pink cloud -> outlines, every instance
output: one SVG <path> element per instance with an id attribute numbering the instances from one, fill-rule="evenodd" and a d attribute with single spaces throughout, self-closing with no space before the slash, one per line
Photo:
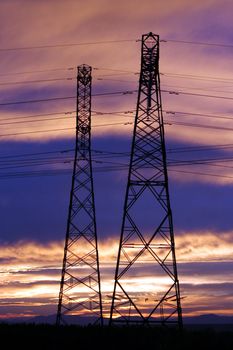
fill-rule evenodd
<path id="1" fill-rule="evenodd" d="M 2 303 L 7 302 L 9 307 L 14 308 L 14 302 L 17 301 L 25 304 L 25 308 L 21 304 L 21 310 L 30 308 L 32 312 L 44 314 L 48 304 L 50 312 L 56 312 L 57 299 L 58 295 L 63 251 L 63 242 L 53 242 L 46 244 L 39 244 L 35 242 L 20 242 L 11 246 L 5 245 L 0 247 L 1 265 L 1 280 L 0 284 Z M 228 286 L 233 277 L 228 273 L 222 274 L 220 266 L 214 274 L 207 271 L 212 264 L 218 262 L 222 264 L 231 259 L 233 248 L 230 232 L 219 234 L 211 232 L 193 232 L 176 236 L 177 257 L 179 265 L 179 274 L 182 290 L 184 309 L 184 314 L 208 312 L 210 306 L 207 286 L 211 291 L 213 302 L 217 303 L 218 297 L 218 285 L 222 285 L 222 292 L 227 294 Z M 145 268 L 145 262 L 136 266 L 131 277 L 128 281 L 128 287 L 137 290 L 139 301 L 146 310 L 154 296 L 155 288 L 154 283 L 161 288 L 161 284 L 166 283 L 165 276 L 159 274 L 156 280 L 153 274 L 154 268 L 149 260 Z M 99 246 L 103 296 L 105 313 L 109 312 L 113 283 L 113 278 L 118 247 L 118 238 L 100 242 Z M 147 303 L 143 306 L 143 300 L 147 299 Z M 2 308 L 5 304 L 0 304 L 0 313 Z M 198 304 L 198 295 L 202 295 Z M 204 264 L 200 270 L 200 263 Z M 190 309 L 195 301 L 195 306 Z M 222 307 L 218 305 L 216 310 Z M 196 288 L 191 288 L 192 284 Z"/>

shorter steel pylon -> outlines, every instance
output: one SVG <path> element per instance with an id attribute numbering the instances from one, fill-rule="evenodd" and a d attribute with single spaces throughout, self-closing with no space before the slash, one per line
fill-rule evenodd
<path id="1" fill-rule="evenodd" d="M 91 74 L 92 68 L 86 65 L 82 65 L 78 67 L 77 83 L 77 104 L 76 137 L 74 164 L 68 216 L 61 281 L 57 315 L 57 325 L 69 322 L 67 315 L 78 316 L 91 316 L 94 324 L 98 323 L 102 325 L 103 320 L 102 315 L 102 305 L 100 283 L 99 258 L 98 253 L 95 210 L 92 167 L 91 150 L 91 85 L 92 79 Z"/>

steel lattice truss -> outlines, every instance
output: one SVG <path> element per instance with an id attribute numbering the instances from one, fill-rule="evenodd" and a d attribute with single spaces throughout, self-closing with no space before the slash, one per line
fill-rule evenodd
<path id="1" fill-rule="evenodd" d="M 66 323 L 67 320 L 65 315 L 92 316 L 95 323 L 102 322 L 102 309 L 100 285 L 99 260 L 98 255 L 96 225 L 93 183 L 91 154 L 91 67 L 86 65 L 78 66 L 77 89 L 77 118 L 76 141 L 74 165 L 68 217 L 62 274 L 60 289 L 57 319 L 57 324 Z"/>
<path id="2" fill-rule="evenodd" d="M 142 36 L 142 50 L 140 82 L 129 170 L 120 241 L 110 319 L 110 324 L 123 323 L 129 324 L 133 323 L 146 324 L 161 324 L 174 323 L 182 326 L 179 286 L 176 263 L 172 217 L 169 196 L 163 121 L 161 102 L 159 72 L 159 36 L 150 33 Z M 135 278 L 141 280 L 140 286 L 136 283 Z"/>

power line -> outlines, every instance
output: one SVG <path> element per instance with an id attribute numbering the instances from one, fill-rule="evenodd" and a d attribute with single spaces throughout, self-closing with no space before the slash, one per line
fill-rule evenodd
<path id="1" fill-rule="evenodd" d="M 68 153 L 74 151 L 74 149 L 67 149 L 63 150 L 49 151 L 43 152 L 27 153 L 20 154 L 14 155 L 10 155 L 0 156 L 0 159 L 18 158 L 41 155 L 45 155 L 59 153 Z"/>
<path id="2" fill-rule="evenodd" d="M 173 171 L 173 172 L 189 174 L 195 175 L 206 176 L 222 178 L 233 179 L 233 176 L 222 175 L 210 173 L 196 172 L 181 170 L 169 169 L 169 171 Z"/>
<path id="3" fill-rule="evenodd" d="M 219 162 L 231 162 L 233 161 L 233 157 L 219 157 L 217 158 L 213 158 L 195 159 L 181 160 L 173 159 L 169 159 L 168 164 L 171 165 L 181 165 L 183 166 L 188 165 L 192 165 L 209 164 Z"/>
<path id="4" fill-rule="evenodd" d="M 62 100 L 73 99 L 77 97 L 75 96 L 67 96 L 63 97 L 57 97 L 42 99 L 28 100 L 16 101 L 2 102 L 1 101 L 0 106 L 14 105 L 30 103 L 36 103 L 53 101 Z M 214 95 L 199 94 L 181 91 L 163 90 L 161 90 L 162 92 L 177 95 L 181 94 L 186 95 L 197 96 L 215 98 L 220 99 L 233 100 L 233 98 L 229 97 Z M 93 97 L 102 96 L 103 96 L 126 95 L 131 94 L 138 92 L 137 90 L 128 90 L 124 91 L 121 91 L 101 93 L 96 93 L 92 95 Z"/>
<path id="5" fill-rule="evenodd" d="M 30 156 L 45 155 L 59 153 L 63 154 L 71 152 L 72 152 L 76 149 L 72 148 L 74 149 L 67 149 L 48 151 L 42 152 L 26 153 L 14 155 L 0 156 L 0 159 L 11 158 L 26 157 Z M 103 150 L 93 149 L 91 151 L 102 156 L 102 155 L 106 155 L 105 154 L 113 156 L 114 155 L 129 155 L 129 152 L 116 152 Z"/>
<path id="6" fill-rule="evenodd" d="M 226 149 L 233 148 L 233 144 L 218 144 L 214 145 L 198 146 L 180 147 L 169 149 L 166 151 L 169 153 L 177 153 L 190 152 L 194 152 L 211 151 L 222 150 Z"/>
<path id="7" fill-rule="evenodd" d="M 16 173 L 17 172 L 2 174 L 0 175 L 0 179 L 24 178 L 29 177 L 36 177 L 49 176 L 66 175 L 70 175 L 72 169 L 70 168 L 71 169 L 50 170 L 46 170 L 32 171 Z M 180 173 L 191 174 L 189 175 L 207 176 L 221 178 L 233 179 L 233 177 L 232 176 L 222 175 L 210 173 L 199 172 L 189 171 L 183 170 L 169 169 L 169 171 Z M 94 167 L 93 170 L 95 172 L 106 172 L 119 171 L 123 171 L 127 170 L 127 167 Z"/>
<path id="8" fill-rule="evenodd" d="M 22 120 L 18 121 L 18 120 L 12 122 L 8 122 L 8 118 L 7 120 L 6 118 L 7 122 L 1 123 L 1 121 L 4 121 L 5 119 L 2 120 L 0 119 L 0 125 L 12 125 L 17 124 L 34 123 L 46 121 L 60 120 L 69 119 L 73 119 L 73 116 L 64 116 L 62 117 L 48 118 L 28 120 Z M 125 115 L 129 113 L 130 112 L 122 112 L 123 113 L 118 112 L 112 112 L 108 113 L 96 112 L 97 113 L 92 115 L 94 116 L 113 115 L 119 116 L 130 117 L 132 116 L 130 116 Z M 67 114 L 71 114 L 75 113 L 75 111 L 68 112 L 64 113 Z M 50 115 L 63 114 L 61 113 L 51 113 Z M 16 118 L 19 119 L 23 119 L 27 117 L 19 117 L 21 118 Z M 14 120 L 15 120 L 15 118 L 11 118 Z M 43 115 L 46 116 L 46 115 L 47 114 Z M 122 114 L 124 113 L 126 114 Z M 11 119 L 10 117 L 9 119 Z"/>
<path id="9" fill-rule="evenodd" d="M 93 70 L 104 70 L 109 71 L 120 72 L 125 73 L 140 74 L 136 72 L 131 70 L 114 69 L 112 68 L 96 67 L 94 67 Z"/>
<path id="10" fill-rule="evenodd" d="M 12 117 L 1 119 L 0 120 L 0 125 L 6 125 L 33 122 L 46 121 L 50 121 L 59 119 L 63 119 L 74 118 L 66 115 L 70 115 L 77 112 L 74 110 L 72 111 L 55 112 L 53 113 L 39 114 L 29 115 L 17 117 Z M 188 115 L 193 116 L 197 116 L 220 119 L 233 120 L 233 118 L 224 116 L 209 114 L 190 112 L 182 111 L 164 110 L 164 114 L 165 113 L 169 115 L 181 114 L 185 116 Z M 92 113 L 93 116 L 118 115 L 116 116 L 132 117 L 131 115 L 127 115 L 130 114 L 135 113 L 135 110 L 117 111 L 106 111 L 108 112 L 97 111 L 93 110 Z M 50 118 L 40 119 L 34 120 L 35 118 L 40 117 L 52 116 L 54 115 L 65 115 L 64 117 L 58 118 Z M 21 122 L 21 119 L 27 119 L 29 118 L 33 118 L 33 120 L 23 120 Z M 8 121 L 12 121 L 10 120 L 14 121 L 9 123 Z"/>
<path id="11" fill-rule="evenodd" d="M 1 123 L 0 121 L 0 125 L 9 125 L 20 124 L 31 123 L 47 121 L 57 120 L 61 120 L 73 118 L 72 116 L 68 116 L 66 117 L 47 118 L 34 120 L 20 121 L 9 122 Z"/>
<path id="12" fill-rule="evenodd" d="M 72 67 L 66 67 L 48 68 L 38 70 L 20 71 L 4 73 L 0 73 L 0 76 L 10 76 L 31 74 L 44 73 L 52 72 L 57 71 L 74 71 L 78 68 L 74 66 Z M 133 71 L 117 69 L 107 68 L 97 67 L 93 67 L 93 70 L 102 70 L 107 71 L 120 72 L 123 74 L 129 73 L 134 74 L 138 74 L 137 72 L 133 72 Z M 119 75 L 119 74 L 120 73 L 116 74 Z M 105 76 L 104 74 L 103 76 Z"/>
<path id="13" fill-rule="evenodd" d="M 164 87 L 171 88 L 184 89 L 188 89 L 200 91 L 205 91 L 209 92 L 231 94 L 233 93 L 232 91 L 220 90 L 216 90 L 208 88 L 196 87 L 179 86 L 175 85 L 167 84 L 163 84 Z M 133 84 L 137 83 L 137 81 L 135 80 L 127 80 L 117 79 L 101 78 L 97 78 L 98 81 L 113 81 L 122 83 Z M 202 96 L 210 97 L 214 97 L 216 96 L 203 95 Z M 165 90 L 160 90 L 163 92 L 167 92 L 169 91 Z M 180 89 L 179 93 L 181 93 L 184 91 Z M 175 92 L 174 92 L 169 92 L 170 93 L 179 94 Z M 220 98 L 226 98 L 224 97 L 217 97 Z M 232 82 L 233 84 L 233 81 Z"/>
<path id="14" fill-rule="evenodd" d="M 14 75 L 12 76 L 19 75 L 32 74 L 36 73 L 40 73 L 56 71 L 63 71 L 65 70 L 72 71 L 76 69 L 76 67 L 61 67 L 59 68 L 49 68 L 40 70 L 36 70 L 26 71 L 16 72 L 0 73 L 0 76 L 9 76 Z"/>
<path id="15" fill-rule="evenodd" d="M 223 150 L 231 148 L 233 148 L 233 144 L 209 144 L 211 145 L 193 146 L 177 147 L 171 148 L 167 148 L 167 153 L 200 152 L 205 151 L 203 152 L 210 151 Z M 73 147 L 72 149 L 63 149 L 48 151 L 43 152 L 25 153 L 21 154 L 0 156 L 0 162 L 2 160 L 1 159 L 16 158 L 41 155 L 45 155 L 59 153 L 63 154 L 67 153 L 72 152 L 74 151 Z M 122 156 L 129 155 L 129 152 L 115 152 L 103 150 L 96 149 L 92 149 L 92 153 L 93 152 L 102 156 L 106 154 L 109 155 L 114 156 L 112 155 Z"/>
<path id="16" fill-rule="evenodd" d="M 92 112 L 96 114 L 97 115 L 105 115 L 120 114 L 120 115 L 125 114 L 131 114 L 136 112 L 136 111 L 134 108 L 133 110 L 129 110 L 117 111 L 107 111 L 105 112 L 101 111 L 97 111 L 93 110 Z"/>
<path id="17" fill-rule="evenodd" d="M 58 78 L 48 79 L 30 80 L 22 81 L 6 82 L 2 82 L 1 81 L 0 86 L 17 85 L 30 84 L 39 83 L 61 81 L 71 81 L 75 79 L 76 78 L 70 77 L 65 77 L 63 78 Z"/>
<path id="18" fill-rule="evenodd" d="M 62 77 L 60 78 L 40 79 L 34 80 L 28 80 L 14 81 L 10 81 L 2 82 L 1 81 L 0 86 L 19 85 L 28 84 L 40 83 L 49 82 L 66 81 L 71 81 L 76 80 L 76 77 Z M 101 81 L 101 80 L 118 81 L 123 81 L 121 80 L 114 79 L 110 79 L 100 78 L 96 77 L 96 80 Z M 1 77 L 1 73 L 0 75 Z M 125 80 L 124 82 L 126 82 Z"/>
<path id="19" fill-rule="evenodd" d="M 4 163 L 1 163 L 0 170 L 4 170 L 11 169 L 26 167 L 35 167 L 47 165 L 62 164 L 68 164 L 73 163 L 73 157 L 67 158 L 61 158 L 57 157 L 51 158 L 47 157 L 47 158 L 32 159 L 26 160 L 20 160 L 16 162 L 18 163 L 13 163 L 8 161 Z M 122 166 L 127 168 L 127 164 L 117 162 L 102 160 L 96 159 L 92 159 L 94 163 L 103 164 L 111 164 L 116 165 L 122 167 Z"/>
<path id="20" fill-rule="evenodd" d="M 201 75 L 185 74 L 181 73 L 177 73 L 163 72 L 165 73 L 160 73 L 161 76 L 166 76 L 174 78 L 180 78 L 191 79 L 207 81 L 211 81 L 218 82 L 216 81 L 223 82 L 231 83 L 233 82 L 233 78 L 217 77 Z"/>
<path id="21" fill-rule="evenodd" d="M 76 77 L 63 77 L 61 78 L 41 79 L 35 80 L 27 80 L 3 82 L 0 83 L 0 86 L 19 85 L 30 84 L 35 84 L 47 82 L 67 81 L 71 81 L 76 80 Z M 106 80 L 113 81 L 124 82 L 121 80 L 113 79 L 97 78 L 95 79 L 99 81 Z M 126 82 L 130 82 L 128 81 L 123 81 Z M 135 81 L 130 81 L 133 82 Z"/>
<path id="22" fill-rule="evenodd" d="M 168 84 L 163 84 L 163 87 L 166 87 L 170 89 L 170 88 L 185 89 L 190 89 L 192 90 L 209 92 L 230 94 L 232 95 L 233 93 L 232 91 L 221 90 L 217 90 L 210 88 L 212 89 L 208 88 L 196 87 L 184 86 L 180 86 Z M 181 91 L 183 91 L 182 89 Z"/>
<path id="23" fill-rule="evenodd" d="M 212 43 L 208 42 L 190 41 L 181 40 L 169 39 L 162 39 L 159 41 L 165 43 L 169 42 L 173 43 L 188 44 L 196 45 L 209 46 L 218 47 L 229 48 L 233 48 L 233 45 L 221 43 L 215 43 L 217 42 Z"/>
<path id="24" fill-rule="evenodd" d="M 163 77 L 175 78 L 190 79 L 205 81 L 219 82 L 228 83 L 233 83 L 233 77 L 232 79 L 228 79 L 223 77 L 213 77 L 197 75 L 184 74 L 166 73 L 161 73 L 159 74 Z M 119 79 L 105 78 L 105 77 L 118 75 L 122 75 L 123 73 L 121 74 L 102 74 L 101 76 L 97 77 L 97 80 L 111 81 L 115 81 L 127 83 L 131 83 L 138 82 L 135 80 L 125 80 Z M 135 75 L 139 74 L 135 72 L 134 75 Z"/>
<path id="25" fill-rule="evenodd" d="M 72 130 L 76 129 L 73 127 L 69 127 L 71 128 L 65 128 L 53 129 L 43 130 L 31 131 L 16 133 L 4 134 L 0 134 L 0 137 L 13 136 L 23 135 L 28 134 L 42 133 L 49 132 L 56 132 L 68 130 Z M 102 127 L 118 125 L 130 125 L 133 123 L 131 122 L 120 122 L 116 123 L 112 123 L 102 124 L 91 126 L 94 127 Z"/>
<path id="26" fill-rule="evenodd" d="M 167 125 L 178 125 L 190 127 L 201 128 L 213 129 L 217 130 L 232 131 L 233 129 L 233 128 L 229 128 L 225 127 L 210 125 L 191 123 L 180 122 L 174 121 L 172 121 L 168 120 L 170 121 L 165 121 Z M 17 122 L 5 123 L 0 123 L 0 125 L 9 125 L 21 123 L 42 122 L 44 121 L 61 120 L 73 118 L 74 117 L 65 117 L 67 118 L 61 117 L 57 117 L 59 118 L 52 118 L 37 120 L 33 120 L 25 122 L 21 121 Z M 117 123 L 111 123 L 98 125 L 94 125 L 93 127 L 104 126 L 123 125 L 130 125 L 133 123 L 131 122 L 121 122 Z M 61 129 L 47 130 L 44 132 L 63 130 L 67 130 L 71 128 L 66 128 L 68 129 Z M 1 138 L 4 135 L 0 135 Z M 38 132 L 43 132 L 41 131 L 35 131 Z M 124 115 L 119 115 L 122 116 L 126 116 Z M 28 133 L 32 133 L 30 132 L 25 132 Z"/>
<path id="27" fill-rule="evenodd" d="M 232 131 L 233 129 L 233 128 L 224 127 L 213 125 L 209 125 L 193 123 L 188 123 L 171 120 L 165 120 L 166 124 L 171 125 L 178 125 L 190 127 L 201 128 L 213 129 L 217 130 Z M 65 128 L 55 129 L 43 130 L 31 131 L 16 133 L 4 134 L 0 135 L 0 137 L 13 136 L 36 133 L 52 132 L 68 130 L 72 130 L 74 128 L 70 127 L 72 128 Z M 95 127 L 121 125 L 130 125 L 133 123 L 131 122 L 125 122 L 121 121 L 123 122 L 112 123 L 102 124 L 92 126 Z M 73 118 L 71 117 L 64 117 L 60 118 L 51 118 L 27 121 L 27 123 L 29 122 L 33 122 L 48 121 L 60 119 Z M 17 122 L 4 123 L 0 123 L 0 125 L 16 124 L 21 123 L 26 123 L 23 121 L 15 121 Z M 173 112 L 169 111 L 168 114 L 180 113 L 182 112 Z M 100 114 L 98 115 L 104 115 L 106 114 L 101 112 L 99 112 Z M 107 114 L 112 114 L 117 112 L 112 112 L 110 113 L 106 113 Z M 74 111 L 73 112 L 69 112 L 69 114 L 73 113 Z M 125 113 L 123 116 L 126 117 Z M 228 118 L 226 119 L 230 119 L 232 118 Z M 127 113 L 129 112 L 124 112 Z M 120 115 L 122 114 L 117 114 Z"/>
<path id="28" fill-rule="evenodd" d="M 43 133 L 56 132 L 68 130 L 73 130 L 76 128 L 72 127 L 70 128 L 65 128 L 55 129 L 41 130 L 33 131 L 23 132 L 15 133 L 5 134 L 1 134 L 0 137 L 16 136 L 21 135 L 32 134 L 39 133 Z"/>
<path id="29" fill-rule="evenodd" d="M 229 131 L 233 131 L 233 128 L 229 128 L 225 127 L 210 125 L 200 124 L 188 123 L 173 121 L 165 121 L 167 122 L 171 125 L 178 125 L 192 127 L 199 128 L 203 128 L 219 130 Z"/>
<path id="30" fill-rule="evenodd" d="M 167 114 L 175 115 L 176 114 L 181 114 L 185 116 L 185 115 L 192 116 L 197 116 L 217 119 L 232 120 L 233 122 L 233 117 L 229 117 L 217 115 L 208 114 L 200 113 L 189 112 L 181 111 L 171 111 L 165 110 L 163 111 Z"/>
<path id="31" fill-rule="evenodd" d="M 164 122 L 168 125 L 179 125 L 187 127 L 203 128 L 228 131 L 233 131 L 233 128 L 222 127 L 218 126 L 201 124 L 187 123 L 167 120 Z M 43 130 L 31 131 L 15 133 L 5 134 L 0 134 L 0 137 L 15 136 L 29 134 L 41 133 L 48 132 L 55 132 L 68 130 L 72 130 L 75 128 L 71 127 L 69 128 L 49 129 Z M 114 123 L 111 123 L 95 125 L 92 127 L 102 127 L 120 125 L 132 125 L 133 122 L 118 122 Z M 56 118 L 54 119 L 58 119 L 60 118 Z"/>
<path id="32" fill-rule="evenodd" d="M 67 158 L 65 154 L 65 157 L 58 156 L 54 157 L 46 157 L 23 159 L 21 158 L 17 160 L 4 160 L 0 161 L 0 170 L 3 170 L 16 168 L 29 167 L 59 164 L 64 164 L 73 163 L 73 157 Z M 233 157 L 229 158 L 229 157 L 225 158 L 221 157 L 222 158 L 207 158 L 203 159 L 183 160 L 174 160 L 169 159 L 168 164 L 170 166 L 185 166 L 204 165 L 220 167 L 228 168 L 232 169 L 233 167 L 215 163 L 217 162 L 224 163 L 233 161 Z M 100 155 L 100 159 L 96 158 L 96 154 L 92 161 L 99 164 L 111 164 L 127 168 L 128 165 L 125 163 L 120 163 L 115 161 L 111 161 L 105 160 L 106 156 Z M 125 156 L 125 154 L 117 155 L 113 154 L 108 154 L 107 158 L 115 158 Z M 148 166 L 148 170 L 152 167 Z"/>
<path id="33" fill-rule="evenodd" d="M 0 106 L 17 105 L 19 104 L 34 103 L 47 102 L 60 100 L 64 100 L 73 99 L 77 97 L 75 96 L 66 96 L 64 97 L 57 97 L 42 99 L 28 100 L 16 101 L 2 102 L 1 101 Z M 136 90 L 128 90 L 124 91 L 118 91 L 114 92 L 98 93 L 92 94 L 92 97 L 104 96 L 121 95 L 133 94 L 134 93 L 138 91 Z"/>
<path id="34" fill-rule="evenodd" d="M 98 45 L 107 44 L 117 43 L 132 42 L 137 42 L 137 39 L 125 39 L 121 40 L 108 40 L 104 41 L 88 42 L 71 43 L 57 44 L 46 45 L 30 46 L 18 47 L 4 48 L 0 48 L 0 52 L 9 51 L 29 50 L 38 49 L 48 49 L 65 47 L 80 46 Z"/>
<path id="35" fill-rule="evenodd" d="M 97 78 L 98 81 L 113 81 L 127 83 L 137 83 L 137 82 L 136 80 L 132 81 L 134 80 L 126 80 L 116 79 L 102 78 Z"/>
<path id="36" fill-rule="evenodd" d="M 12 117 L 1 119 L 0 118 L 0 122 L 5 121 L 9 122 L 7 121 L 11 120 L 16 120 L 16 123 L 20 118 L 20 120 L 23 119 L 32 118 L 48 116 L 57 115 L 67 115 L 72 114 L 76 112 L 75 110 L 71 111 L 55 112 L 54 113 L 38 114 L 29 115 L 18 117 Z M 53 118 L 50 119 L 53 120 Z M 65 116 L 64 118 L 66 118 Z M 26 120 L 25 122 L 27 122 Z"/>
<path id="37" fill-rule="evenodd" d="M 50 164 L 61 163 L 67 164 L 71 162 L 73 162 L 73 155 L 69 156 L 71 155 L 64 154 L 55 156 L 54 154 L 50 154 L 46 157 L 47 156 L 42 156 L 30 158 L 24 157 L 10 159 L 9 158 L 1 160 L 0 161 L 0 169 L 5 169 L 6 165 L 7 167 L 8 168 L 25 166 L 27 167 L 38 166 Z M 109 155 L 101 155 L 95 154 L 93 160 L 94 162 L 99 163 L 105 163 L 121 165 L 127 165 L 117 162 L 113 162 L 112 159 L 114 158 L 125 157 L 125 155 L 113 155 L 115 154 Z M 111 161 L 105 160 L 107 159 L 111 159 Z M 74 149 L 73 151 L 72 149 L 72 154 L 73 154 Z"/>
<path id="38" fill-rule="evenodd" d="M 0 125 L 5 125 L 5 124 L 5 123 L 1 123 L 6 121 L 7 123 L 6 123 L 7 125 L 8 123 L 9 120 L 13 120 L 17 122 L 14 123 L 18 123 L 18 120 L 30 118 L 34 118 L 32 119 L 39 117 L 58 115 L 69 115 L 77 112 L 74 110 L 70 111 L 56 112 L 52 113 L 38 114 L 29 115 L 17 117 L 18 116 L 1 119 L 0 117 Z M 126 116 L 126 114 L 134 113 L 136 111 L 134 110 L 118 111 L 114 111 L 104 112 L 92 110 L 92 115 L 96 115 L 100 116 L 105 115 L 110 115 L 114 114 L 121 116 Z M 45 120 L 50 120 L 63 119 L 70 118 L 65 116 L 65 117 L 60 118 L 56 118 L 42 119 Z M 33 122 L 34 120 L 27 121 L 26 119 L 26 121 L 22 121 L 22 123 L 27 122 Z M 38 121 L 37 119 L 35 122 Z"/>
<path id="39" fill-rule="evenodd" d="M 163 92 L 176 95 L 182 94 L 183 95 L 198 96 L 211 98 L 222 99 L 229 100 L 233 100 L 233 97 L 222 96 L 214 95 L 201 94 L 188 92 L 182 91 L 178 91 L 164 90 L 160 90 Z"/>
<path id="40" fill-rule="evenodd" d="M 22 159 L 23 155 L 25 157 L 39 155 L 38 156 L 58 153 L 63 155 L 75 150 L 71 149 L 67 149 L 65 150 L 60 150 L 34 153 L 17 155 L 13 156 L 4 156 L 0 157 L 4 161 L 0 161 L 2 166 L 1 165 L 0 170 L 12 169 L 26 167 L 38 166 L 42 166 L 52 164 L 66 164 L 73 162 L 73 158 L 61 157 L 50 158 L 46 157 L 35 159 L 36 158 L 26 159 Z M 193 159 L 194 160 L 169 160 L 168 163 L 169 167 L 183 166 L 204 165 L 219 167 L 228 168 L 232 169 L 233 167 L 229 166 L 216 164 L 216 161 L 221 163 L 226 162 L 232 162 L 233 158 L 228 158 L 219 157 L 217 158 Z M 116 165 L 113 167 L 99 167 L 95 169 L 98 172 L 105 172 L 112 171 L 127 170 L 128 165 L 124 163 L 102 160 L 96 160 L 94 157 L 93 161 L 97 163 L 103 163 Z M 59 175 L 56 173 L 51 173 L 51 170 L 46 170 L 42 173 L 37 171 L 22 173 L 1 174 L 0 178 L 16 177 L 37 176 L 44 176 Z M 109 157 L 111 158 L 116 157 L 129 156 L 129 154 L 125 152 L 116 152 L 97 150 L 93 149 L 92 152 L 96 153 L 95 157 L 99 155 L 102 158 Z M 205 173 L 201 172 L 179 171 L 171 168 L 171 171 L 198 175 L 219 177 L 228 178 L 232 178 L 232 177 L 224 175 Z M 212 147 L 229 147 L 233 147 L 233 144 L 227 144 L 223 145 L 212 145 Z M 205 148 L 205 146 L 198 146 L 195 148 L 199 149 L 200 147 Z M 183 149 L 179 148 L 174 150 L 175 152 Z M 11 158 L 18 158 L 22 158 L 17 160 Z M 192 149 L 195 147 L 187 147 Z M 8 158 L 12 159 L 7 161 Z M 64 169 L 61 170 L 64 172 Z"/>
<path id="41" fill-rule="evenodd" d="M 233 82 L 233 78 L 219 77 L 200 75 L 198 75 L 182 73 L 160 72 L 160 75 L 163 76 L 184 78 L 201 80 L 214 81 L 229 82 Z M 17 72 L 0 73 L 0 76 L 4 76 L 33 74 L 57 71 L 72 71 L 77 70 L 75 66 L 71 67 L 67 67 L 49 68 L 38 70 L 23 71 Z M 101 74 L 100 77 L 110 76 L 115 75 L 120 75 L 129 73 L 130 74 L 137 75 L 140 73 L 133 71 L 129 70 L 125 70 L 108 68 L 98 67 L 94 67 L 93 70 L 103 70 L 108 71 L 119 72 L 116 74 Z"/>
<path id="42" fill-rule="evenodd" d="M 195 79 L 199 80 L 229 82 L 229 83 L 233 82 L 233 78 L 219 77 L 200 75 L 189 74 L 183 73 L 161 72 L 160 73 L 161 76 L 165 76 L 176 78 Z M 33 70 L 16 72 L 0 73 L 0 76 L 11 76 L 20 75 L 33 74 L 57 71 L 72 71 L 77 70 L 75 66 L 71 67 L 65 67 L 51 68 L 47 68 L 39 70 Z M 101 74 L 100 78 L 101 77 L 116 75 L 120 75 L 130 73 L 128 74 L 138 75 L 139 73 L 134 71 L 128 70 L 107 68 L 101 67 L 95 67 L 92 69 L 97 71 L 100 70 L 118 72 L 117 74 Z"/>

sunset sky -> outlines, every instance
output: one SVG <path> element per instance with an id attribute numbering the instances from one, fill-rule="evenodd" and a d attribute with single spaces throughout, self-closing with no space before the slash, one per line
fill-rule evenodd
<path id="1" fill-rule="evenodd" d="M 150 32 L 160 35 L 160 67 L 171 203 L 173 215 L 179 277 L 184 315 L 196 315 L 212 313 L 220 315 L 233 315 L 233 218 L 232 209 L 233 187 L 233 124 L 232 120 L 233 100 L 233 42 L 232 19 L 233 4 L 231 0 L 189 0 L 120 0 L 116 1 L 100 0 L 43 0 L 39 1 L 21 0 L 0 0 L 0 19 L 1 23 L 0 44 L 0 216 L 0 318 L 56 314 L 71 180 L 75 129 L 76 89 L 76 67 L 84 63 L 93 66 L 92 131 L 93 165 L 97 224 L 105 315 L 108 315 L 109 299 L 113 289 L 113 279 L 119 238 L 127 176 L 127 170 L 136 104 L 140 63 L 140 40 L 142 34 Z M 151 266 L 147 265 L 147 280 L 142 281 L 136 274 L 132 286 L 144 293 L 150 293 Z M 124 163 L 123 170 L 113 169 Z M 117 95 L 103 95 L 112 92 L 121 92 Z"/>

